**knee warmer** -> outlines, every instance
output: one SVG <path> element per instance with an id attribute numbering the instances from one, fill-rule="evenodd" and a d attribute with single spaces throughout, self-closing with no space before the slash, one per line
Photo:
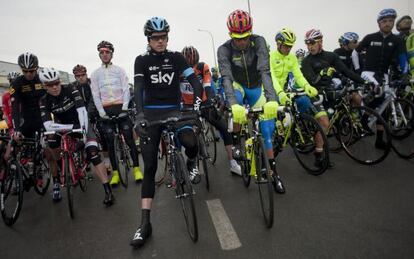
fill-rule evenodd
<path id="1" fill-rule="evenodd" d="M 91 162 L 95 166 L 101 163 L 102 161 L 99 152 L 98 148 L 95 146 L 89 146 L 85 148 L 87 149 L 86 150 L 87 160 Z"/>
<path id="2" fill-rule="evenodd" d="M 260 121 L 259 126 L 260 126 L 260 130 L 262 134 L 264 140 L 264 144 L 266 149 L 272 149 L 272 136 L 275 130 L 275 121 L 273 120 L 263 120 L 265 121 Z"/>

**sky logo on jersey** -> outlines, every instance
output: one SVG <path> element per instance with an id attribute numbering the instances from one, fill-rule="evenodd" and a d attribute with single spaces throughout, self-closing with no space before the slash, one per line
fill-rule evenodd
<path id="1" fill-rule="evenodd" d="M 152 74 L 150 77 L 151 79 L 151 83 L 155 84 L 164 83 L 168 83 L 166 84 L 171 85 L 175 72 L 170 73 L 172 74 L 166 73 L 167 74 L 162 74 L 161 71 L 156 74 Z"/>

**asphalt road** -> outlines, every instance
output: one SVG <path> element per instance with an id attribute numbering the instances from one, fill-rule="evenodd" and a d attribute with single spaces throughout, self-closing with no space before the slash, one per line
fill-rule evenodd
<path id="1" fill-rule="evenodd" d="M 331 155 L 336 167 L 319 176 L 308 175 L 300 166 L 288 147 L 278 158 L 279 172 L 286 183 L 287 191 L 285 195 L 275 194 L 275 224 L 271 230 L 265 227 L 258 202 L 257 186 L 252 185 L 247 189 L 243 186 L 241 178 L 230 174 L 224 153 L 219 153 L 217 166 L 211 168 L 211 190 L 207 191 L 203 182 L 196 186 L 196 204 L 199 227 L 199 240 L 194 244 L 188 236 L 178 201 L 174 199 L 174 192 L 164 186 L 158 187 L 151 217 L 153 228 L 153 237 L 140 249 L 134 249 L 128 245 L 139 223 L 140 217 L 139 201 L 141 185 L 130 184 L 128 190 L 120 187 L 114 190 L 117 200 L 113 207 L 105 208 L 102 203 L 103 189 L 96 179 L 90 182 L 86 194 L 77 189 L 75 196 L 76 218 L 72 221 L 68 214 L 65 192 L 62 202 L 53 205 L 50 193 L 40 198 L 33 190 L 25 194 L 23 208 L 20 217 L 14 226 L 10 227 L 0 224 L 0 258 L 189 258 L 388 258 L 414 258 L 414 161 L 401 160 L 393 153 L 381 164 L 369 167 L 356 164 L 343 153 Z"/>

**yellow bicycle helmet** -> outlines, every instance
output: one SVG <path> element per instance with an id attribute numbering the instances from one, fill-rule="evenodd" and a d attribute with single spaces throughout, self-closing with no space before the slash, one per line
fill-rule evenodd
<path id="1" fill-rule="evenodd" d="M 275 37 L 275 41 L 282 44 L 289 46 L 293 46 L 296 40 L 296 36 L 295 35 L 291 30 L 287 28 L 284 28 L 278 32 Z"/>

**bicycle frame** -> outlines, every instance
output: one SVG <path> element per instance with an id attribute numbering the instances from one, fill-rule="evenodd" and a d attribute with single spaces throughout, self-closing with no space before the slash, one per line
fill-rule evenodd
<path id="1" fill-rule="evenodd" d="M 72 181 L 74 185 L 77 184 L 80 177 L 81 172 L 85 170 L 87 165 L 86 161 L 81 165 L 79 164 L 77 159 L 79 154 L 77 154 L 76 145 L 78 142 L 77 138 L 70 135 L 72 133 L 80 133 L 84 134 L 84 129 L 72 129 L 74 130 L 53 131 L 49 132 L 45 132 L 45 135 L 59 135 L 61 138 L 61 146 L 60 157 L 63 158 L 66 156 L 68 157 L 69 166 L 70 168 Z M 66 173 L 63 169 L 60 178 L 62 185 L 66 185 Z M 65 159 L 62 159 L 62 169 L 65 168 Z"/>
<path id="2" fill-rule="evenodd" d="M 400 103 L 395 104 L 397 97 L 395 88 L 390 88 L 385 90 L 384 92 L 385 96 L 386 96 L 384 101 L 380 106 L 376 108 L 376 111 L 381 115 L 390 104 L 391 109 L 392 121 L 395 127 L 399 127 L 398 126 L 397 109 L 401 117 L 401 118 L 404 124 L 407 125 L 407 119 L 404 114 L 401 107 Z"/>

